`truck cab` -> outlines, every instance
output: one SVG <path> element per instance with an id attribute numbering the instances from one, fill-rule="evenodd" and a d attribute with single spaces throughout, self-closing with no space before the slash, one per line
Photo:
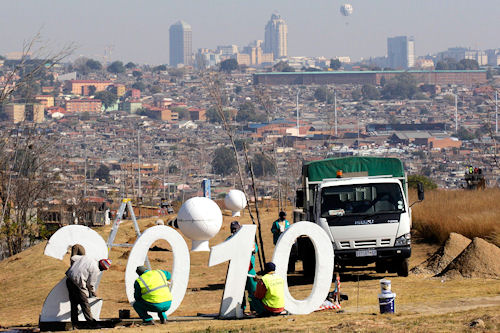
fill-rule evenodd
<path id="1" fill-rule="evenodd" d="M 314 220 L 326 231 L 332 242 L 335 252 L 335 258 L 338 266 L 364 266 L 375 262 L 379 271 L 388 269 L 396 271 L 402 275 L 407 275 L 407 265 L 404 260 L 410 257 L 411 253 L 410 242 L 410 213 L 407 201 L 403 193 L 402 185 L 397 179 L 360 177 L 352 179 L 338 179 L 331 181 L 324 181 L 317 188 L 315 201 Z"/>
<path id="2" fill-rule="evenodd" d="M 375 270 L 380 273 L 391 272 L 403 276 L 408 276 L 408 259 L 411 254 L 411 210 L 408 202 L 406 177 L 399 159 L 371 157 L 349 157 L 312 162 L 303 167 L 303 187 L 298 195 L 297 205 L 298 211 L 295 218 L 315 223 L 322 227 L 332 242 L 335 258 L 335 265 L 338 270 L 346 270 L 355 266 L 365 266 L 375 263 Z M 302 260 L 305 274 L 314 272 L 314 249 L 308 238 L 304 237 L 298 240 L 297 258 Z M 341 169 L 349 171 L 340 175 L 338 175 Z M 336 178 L 329 178 L 333 174 Z"/>

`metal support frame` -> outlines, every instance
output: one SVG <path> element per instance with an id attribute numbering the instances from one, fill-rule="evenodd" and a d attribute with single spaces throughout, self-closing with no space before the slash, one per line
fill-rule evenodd
<path id="1" fill-rule="evenodd" d="M 122 220 L 123 214 L 127 208 L 132 221 L 137 236 L 138 238 L 141 234 L 133 208 L 131 204 L 131 199 L 126 198 L 123 199 L 118 211 L 115 219 L 112 226 L 112 229 L 108 238 L 107 245 L 108 249 L 108 253 L 111 251 L 112 247 L 133 247 L 134 244 L 130 244 L 126 243 L 124 244 L 120 244 L 114 243 L 115 238 Z M 151 270 L 151 266 L 148 258 L 146 255 L 145 264 L 147 268 Z"/>

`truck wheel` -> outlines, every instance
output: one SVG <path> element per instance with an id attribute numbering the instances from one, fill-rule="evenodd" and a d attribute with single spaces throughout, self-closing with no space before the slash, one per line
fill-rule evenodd
<path id="1" fill-rule="evenodd" d="M 384 263 L 380 262 L 376 262 L 375 272 L 376 271 L 378 273 L 382 273 L 382 274 L 386 272 L 387 270 L 387 265 Z"/>
<path id="2" fill-rule="evenodd" d="M 398 276 L 405 277 L 407 277 L 409 273 L 409 259 L 407 258 L 400 262 L 397 272 Z"/>

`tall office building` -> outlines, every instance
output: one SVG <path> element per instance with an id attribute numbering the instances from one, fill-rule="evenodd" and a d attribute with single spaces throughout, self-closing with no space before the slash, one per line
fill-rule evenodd
<path id="1" fill-rule="evenodd" d="M 276 14 L 272 14 L 271 18 L 268 22 L 265 28 L 264 53 L 272 53 L 275 59 L 287 56 L 287 35 L 288 31 L 287 26 L 284 20 L 280 16 Z"/>
<path id="2" fill-rule="evenodd" d="M 414 38 L 405 36 L 397 36 L 399 37 L 387 38 L 388 66 L 395 69 L 406 69 L 411 68 L 415 66 L 415 53 Z"/>
<path id="3" fill-rule="evenodd" d="M 192 65 L 192 30 L 190 25 L 183 21 L 180 21 L 170 26 L 169 30 L 170 40 L 170 66 L 176 66 L 179 64 L 188 65 Z"/>

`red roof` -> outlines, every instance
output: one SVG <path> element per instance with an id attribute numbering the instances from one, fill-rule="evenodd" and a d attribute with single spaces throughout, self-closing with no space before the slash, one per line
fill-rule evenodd
<path id="1" fill-rule="evenodd" d="M 114 82 L 110 81 L 106 81 L 90 80 L 70 80 L 71 83 L 106 83 L 111 84 Z"/>

